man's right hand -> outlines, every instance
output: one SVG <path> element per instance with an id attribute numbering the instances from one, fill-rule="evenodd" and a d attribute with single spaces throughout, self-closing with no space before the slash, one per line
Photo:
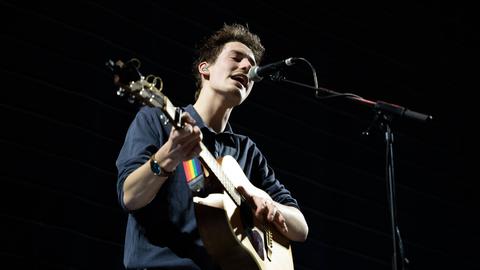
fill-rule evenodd
<path id="1" fill-rule="evenodd" d="M 182 115 L 182 120 L 185 126 L 181 129 L 172 128 L 168 140 L 155 154 L 155 158 L 159 163 L 161 167 L 167 171 L 173 171 L 180 162 L 191 159 L 198 155 L 201 151 L 199 143 L 203 137 L 199 127 L 195 125 L 196 121 L 186 111 Z"/>

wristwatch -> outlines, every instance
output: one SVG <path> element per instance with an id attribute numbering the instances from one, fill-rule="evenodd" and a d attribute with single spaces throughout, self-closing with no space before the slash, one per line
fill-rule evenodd
<path id="1" fill-rule="evenodd" d="M 154 157 L 156 155 L 152 155 L 150 159 L 150 167 L 154 175 L 160 176 L 163 177 L 167 177 L 171 176 L 174 172 L 175 171 L 169 172 L 167 171 L 162 168 L 161 168 L 160 164 L 156 161 Z"/>

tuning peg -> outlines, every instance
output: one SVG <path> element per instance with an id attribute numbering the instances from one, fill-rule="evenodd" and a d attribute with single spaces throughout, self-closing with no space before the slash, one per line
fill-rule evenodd
<path id="1" fill-rule="evenodd" d="M 169 123 L 169 119 L 167 118 L 162 114 L 163 115 L 160 115 L 161 120 L 163 120 L 163 124 L 166 125 Z"/>
<path id="2" fill-rule="evenodd" d="M 116 92 L 118 96 L 123 97 L 125 94 L 125 90 L 124 89 L 120 87 L 117 91 L 118 92 Z"/>

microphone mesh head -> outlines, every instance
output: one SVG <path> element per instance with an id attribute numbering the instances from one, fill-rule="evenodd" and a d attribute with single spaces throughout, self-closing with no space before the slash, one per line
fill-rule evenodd
<path id="1" fill-rule="evenodd" d="M 255 82 L 261 81 L 264 78 L 257 74 L 258 66 L 254 66 L 252 67 L 251 67 L 247 75 L 249 79 Z"/>

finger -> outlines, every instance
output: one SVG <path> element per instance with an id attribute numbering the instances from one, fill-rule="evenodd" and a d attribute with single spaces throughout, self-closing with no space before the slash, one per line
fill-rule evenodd
<path id="1" fill-rule="evenodd" d="M 246 203 L 253 209 L 255 209 L 255 203 L 252 197 L 246 190 L 244 187 L 239 185 L 239 186 L 236 187 L 237 192 L 244 198 Z"/>
<path id="2" fill-rule="evenodd" d="M 255 216 L 261 220 L 263 220 L 268 219 L 269 209 L 269 208 L 267 200 L 261 199 L 257 201 L 255 213 Z M 261 203 L 258 203 L 259 202 Z"/>
<path id="3" fill-rule="evenodd" d="M 236 187 L 237 191 L 246 199 L 252 199 L 252 197 L 246 190 L 243 186 L 240 185 Z"/>
<path id="4" fill-rule="evenodd" d="M 193 140 L 199 140 L 203 137 L 202 136 L 200 129 L 198 127 L 196 128 L 189 124 L 186 124 L 183 128 L 175 131 L 171 134 L 171 138 L 173 143 L 176 144 L 181 144 L 183 145 L 188 143 Z"/>
<path id="5" fill-rule="evenodd" d="M 288 227 L 286 223 L 286 221 L 284 217 L 280 211 L 281 210 L 277 210 L 277 211 L 274 222 L 273 222 L 277 228 L 278 229 L 281 231 L 286 232 L 284 233 L 288 232 Z"/>
<path id="6" fill-rule="evenodd" d="M 267 217 L 268 221 L 272 222 L 273 220 L 274 222 L 275 218 L 278 214 L 277 207 L 274 206 L 270 208 L 269 209 Z"/>
<path id="7" fill-rule="evenodd" d="M 181 135 L 180 137 L 183 138 L 187 138 L 187 140 L 191 138 L 193 139 L 197 139 L 201 140 L 203 139 L 203 135 L 199 127 L 197 126 L 193 126 L 189 124 L 188 124 L 183 128 L 184 129 L 180 131 Z"/>
<path id="8" fill-rule="evenodd" d="M 182 138 L 190 135 L 193 134 L 193 126 L 191 124 L 187 123 L 182 127 L 184 128 L 178 129 L 178 134 L 179 132 L 180 136 L 178 136 Z"/>
<path id="9" fill-rule="evenodd" d="M 181 116 L 182 120 L 184 123 L 188 123 L 193 125 L 197 122 L 196 121 L 188 112 L 183 112 Z"/>
<path id="10" fill-rule="evenodd" d="M 202 139 L 203 141 L 203 134 L 198 126 L 193 126 L 193 134 L 195 134 L 199 136 L 201 141 Z"/>
<path id="11" fill-rule="evenodd" d="M 202 151 L 202 149 L 199 144 L 198 144 L 194 146 L 192 150 L 192 154 L 195 156 L 199 156 Z"/>
<path id="12" fill-rule="evenodd" d="M 194 125 L 186 124 L 181 132 L 182 133 L 185 135 L 190 136 L 188 135 L 193 135 L 202 139 L 203 139 L 203 133 L 202 133 L 200 128 L 199 127 Z"/>
<path id="13" fill-rule="evenodd" d="M 189 154 L 187 154 L 187 156 L 185 160 L 189 160 L 194 158 L 200 155 L 201 150 L 200 146 L 195 146 Z"/>
<path id="14" fill-rule="evenodd" d="M 273 222 L 275 218 L 278 213 L 278 209 L 274 203 L 273 202 L 269 202 L 271 203 L 268 203 L 268 210 L 267 217 L 268 221 Z"/>
<path id="15" fill-rule="evenodd" d="M 272 223 L 274 224 L 274 225 L 277 229 L 279 231 L 284 233 L 288 233 L 288 227 L 285 221 L 281 222 L 280 221 L 276 221 Z"/>
<path id="16" fill-rule="evenodd" d="M 182 153 L 190 152 L 197 144 L 198 146 L 201 139 L 199 134 L 194 134 L 192 135 L 185 135 L 181 137 L 178 137 L 173 140 L 173 144 L 175 145 L 176 150 Z"/>
<path id="17" fill-rule="evenodd" d="M 246 195 L 246 194 L 245 190 L 243 186 L 240 185 L 236 187 L 237 192 L 238 192 L 242 195 Z"/>
<path id="18" fill-rule="evenodd" d="M 198 155 L 199 154 L 199 150 L 201 151 L 199 144 L 200 140 L 198 139 L 200 138 L 193 140 L 183 145 L 182 153 L 184 153 L 185 157 L 184 160 L 188 160 Z"/>
<path id="19" fill-rule="evenodd" d="M 183 129 L 184 130 L 182 130 L 184 134 L 192 134 L 193 132 L 193 126 L 190 124 L 186 124 Z"/>

